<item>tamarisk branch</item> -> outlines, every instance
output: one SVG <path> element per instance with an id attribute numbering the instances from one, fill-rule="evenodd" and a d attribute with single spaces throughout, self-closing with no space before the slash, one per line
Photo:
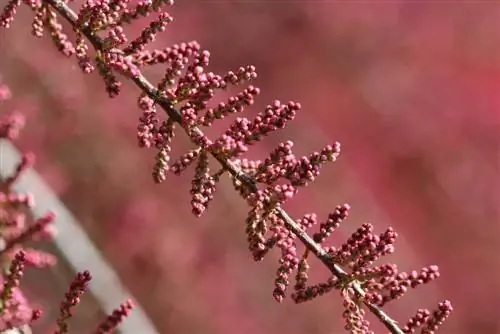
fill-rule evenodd
<path id="1" fill-rule="evenodd" d="M 56 46 L 65 56 L 75 55 L 83 72 L 90 73 L 97 67 L 110 97 L 118 96 L 121 84 L 112 73 L 117 72 L 134 82 L 142 91 L 137 103 L 143 112 L 138 129 L 139 146 L 159 148 L 153 175 L 154 180 L 158 183 L 164 182 L 168 169 L 178 175 L 196 160 L 195 176 L 191 188 L 193 213 L 198 217 L 205 211 L 215 191 L 215 185 L 223 173 L 228 172 L 236 189 L 252 208 L 246 220 L 246 231 L 250 249 L 255 260 L 260 261 L 269 250 L 275 246 L 281 250 L 282 255 L 275 282 L 274 298 L 281 303 L 285 295 L 291 272 L 297 270 L 295 292 L 292 297 L 297 303 L 313 299 L 333 289 L 340 290 L 344 300 L 346 329 L 352 333 L 370 333 L 362 305 L 375 315 L 392 334 L 413 333 L 417 327 L 422 327 L 422 333 L 432 334 L 449 315 L 452 309 L 449 300 L 440 303 L 437 311 L 420 310 L 402 327 L 382 310 L 383 305 L 402 296 L 409 289 L 429 282 L 440 276 L 436 265 L 423 268 L 421 272 L 399 273 L 396 266 L 391 264 L 368 268 L 375 260 L 394 251 L 393 244 L 398 234 L 390 228 L 380 235 L 375 235 L 371 224 L 363 224 L 340 248 L 322 247 L 321 243 L 331 234 L 348 215 L 349 205 L 338 206 L 320 226 L 320 231 L 311 237 L 305 230 L 318 222 L 314 213 L 295 221 L 281 206 L 295 195 L 300 187 L 308 186 L 318 176 L 322 163 L 335 161 L 340 152 L 340 143 L 328 145 L 306 157 L 298 158 L 292 153 L 293 142 L 287 141 L 274 150 L 265 161 L 252 161 L 238 158 L 270 132 L 284 128 L 301 108 L 299 103 L 291 102 L 284 104 L 276 100 L 252 121 L 238 116 L 229 129 L 214 142 L 207 138 L 200 127 L 207 126 L 229 114 L 242 112 L 245 106 L 253 105 L 253 98 L 260 93 L 258 88 L 250 86 L 237 96 L 215 108 L 207 108 L 207 101 L 212 98 L 216 89 L 223 89 L 256 78 L 254 66 L 241 67 L 237 72 L 229 72 L 223 77 L 203 70 L 208 64 L 210 55 L 209 51 L 201 51 L 198 43 L 192 42 L 163 50 L 145 51 L 145 46 L 173 20 L 161 7 L 174 4 L 172 0 L 144 0 L 130 10 L 126 0 L 105 0 L 87 1 L 77 15 L 63 0 L 22 0 L 36 12 L 33 27 L 33 35 L 42 36 L 44 27 L 48 29 Z M 175 126 L 179 124 L 197 147 L 170 165 L 169 153 Z M 332 275 L 328 282 L 306 287 L 308 263 L 307 258 L 311 253 L 328 268 Z M 122 25 L 155 12 L 159 14 L 139 36 L 130 42 L 123 31 Z M 162 81 L 155 87 L 141 74 L 140 67 L 166 62 L 169 66 Z M 21 0 L 11 0 L 0 17 L 1 25 L 8 27 Z M 76 46 L 69 42 L 57 20 L 57 14 L 70 23 L 76 34 Z M 216 159 L 222 168 L 214 174 L 209 173 L 208 154 Z M 88 55 L 85 38 L 97 52 L 93 62 Z M 297 255 L 295 237 L 307 248 L 301 256 Z M 165 111 L 167 120 L 161 122 L 156 113 L 156 104 Z M 275 185 L 278 179 L 286 179 L 289 184 Z M 270 231 L 273 235 L 266 239 L 265 235 Z M 265 189 L 259 188 L 258 184 L 267 185 Z M 108 37 L 100 37 L 105 30 Z M 347 273 L 345 266 L 353 272 Z"/>

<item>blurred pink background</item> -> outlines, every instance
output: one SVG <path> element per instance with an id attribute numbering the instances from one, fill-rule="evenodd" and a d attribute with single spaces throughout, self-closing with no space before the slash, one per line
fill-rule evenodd
<path id="1" fill-rule="evenodd" d="M 338 162 L 325 168 L 318 181 L 294 199 L 289 211 L 295 218 L 312 211 L 323 217 L 337 204 L 351 203 L 353 213 L 333 241 L 338 243 L 362 223 L 370 220 L 379 232 L 391 224 L 400 234 L 394 255 L 386 260 L 395 261 L 402 270 L 420 269 L 424 265 L 439 264 L 442 278 L 428 286 L 421 287 L 386 308 L 401 324 L 419 308 L 434 308 L 442 299 L 450 299 L 456 309 L 440 333 L 500 333 L 500 319 L 498 310 L 500 271 L 500 3 L 495 1 L 355 1 L 180 1 L 169 11 L 176 20 L 155 43 L 156 47 L 196 39 L 212 54 L 211 72 L 223 72 L 248 64 L 256 65 L 259 77 L 254 84 L 263 90 L 255 106 L 245 114 L 248 118 L 275 99 L 300 101 L 304 109 L 288 129 L 274 135 L 249 153 L 253 157 L 262 157 L 281 140 L 293 139 L 297 154 L 305 154 L 335 140 L 342 142 L 343 152 Z M 48 37 L 38 40 L 30 36 L 31 12 L 23 7 L 10 31 L 0 30 L 0 80 L 11 87 L 14 99 L 0 106 L 1 113 L 16 109 L 28 114 L 28 126 L 18 144 L 21 149 L 37 153 L 37 169 L 73 211 L 156 324 L 161 333 L 302 334 L 342 333 L 341 300 L 336 291 L 312 302 L 296 306 L 288 299 L 280 306 L 271 298 L 278 255 L 274 253 L 260 263 L 254 263 L 247 251 L 243 223 L 248 208 L 234 193 L 228 180 L 223 181 L 207 215 L 197 220 L 190 212 L 189 195 L 191 171 L 180 177 L 170 176 L 160 187 L 152 182 L 153 152 L 136 147 L 135 129 L 140 112 L 134 103 L 139 90 L 129 82 L 118 99 L 108 100 L 98 74 L 82 75 L 73 59 L 66 59 L 54 49 Z M 175 156 L 192 147 L 179 131 L 174 143 Z M 313 262 L 313 280 L 326 279 L 326 269 Z M 153 81 L 162 77 L 162 67 L 146 70 L 145 75 Z M 94 325 L 80 322 L 74 333 L 87 333 Z M 81 318 L 97 310 L 90 306 L 79 311 Z M 133 28 L 136 35 L 145 24 L 144 20 Z M 223 130 L 221 125 L 207 132 L 214 135 Z M 220 93 L 216 99 L 226 100 L 229 93 Z M 44 332 L 47 327 L 43 321 L 37 330 Z M 376 323 L 376 333 L 387 332 Z"/>

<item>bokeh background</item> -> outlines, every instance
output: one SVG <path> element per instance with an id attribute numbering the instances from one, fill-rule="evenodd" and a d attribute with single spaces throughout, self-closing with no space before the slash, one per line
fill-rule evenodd
<path id="1" fill-rule="evenodd" d="M 364 221 L 373 222 L 379 232 L 391 224 L 400 234 L 395 254 L 386 260 L 396 262 L 402 270 L 419 269 L 422 265 L 439 264 L 442 275 L 438 281 L 409 293 L 386 310 L 402 324 L 418 308 L 432 308 L 445 298 L 452 301 L 456 310 L 440 333 L 500 333 L 498 302 L 500 298 L 500 155 L 500 3 L 496 1 L 224 1 L 183 0 L 170 10 L 176 21 L 153 45 L 162 46 L 195 39 L 213 54 L 210 70 L 221 73 L 248 64 L 256 65 L 259 75 L 255 84 L 263 90 L 254 107 L 246 113 L 248 118 L 275 99 L 300 101 L 304 109 L 287 130 L 277 133 L 249 153 L 253 157 L 262 157 L 280 141 L 293 138 L 298 154 L 305 154 L 337 139 L 344 145 L 340 160 L 324 169 L 318 182 L 299 194 L 288 209 L 296 217 L 311 211 L 323 217 L 338 204 L 350 202 L 353 214 L 332 241 L 339 243 Z M 151 174 L 154 152 L 137 148 L 135 130 L 140 112 L 134 103 L 139 89 L 128 83 L 118 99 L 108 99 L 98 74 L 82 75 L 74 62 L 59 55 L 46 36 L 41 40 L 30 37 L 31 13 L 23 7 L 10 31 L 0 30 L 0 80 L 12 87 L 13 100 L 0 105 L 2 114 L 14 109 L 24 112 L 30 121 L 17 146 L 37 153 L 37 170 L 78 218 L 162 333 L 300 334 L 342 333 L 341 300 L 335 291 L 312 302 L 297 306 L 287 299 L 281 306 L 272 299 L 273 280 L 278 258 L 275 252 L 262 263 L 254 263 L 246 249 L 243 223 L 248 208 L 235 194 L 227 180 L 223 181 L 207 215 L 201 219 L 191 216 L 189 198 L 191 171 L 180 177 L 170 176 L 162 186 L 153 184 Z M 45 290 L 43 305 L 55 300 L 34 332 L 45 333 L 55 315 L 64 284 L 52 284 L 55 292 L 35 284 L 32 291 Z M 75 319 L 74 333 L 87 333 L 93 326 L 90 320 L 100 314 L 93 302 L 82 306 Z M 181 154 L 192 146 L 180 132 L 174 143 L 174 154 Z M 312 280 L 324 280 L 326 271 L 314 262 Z M 154 81 L 162 76 L 162 68 L 151 68 L 144 73 Z M 225 100 L 238 89 L 218 94 L 216 100 Z M 214 135 L 224 130 L 220 125 L 208 131 Z M 137 34 L 146 21 L 132 27 Z M 385 331 L 376 325 L 377 333 Z"/>

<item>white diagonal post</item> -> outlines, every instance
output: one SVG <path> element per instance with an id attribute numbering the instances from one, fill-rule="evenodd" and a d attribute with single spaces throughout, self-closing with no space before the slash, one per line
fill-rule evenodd
<path id="1" fill-rule="evenodd" d="M 14 189 L 19 192 L 29 192 L 33 194 L 36 204 L 32 211 L 34 218 L 40 218 L 50 211 L 56 214 L 54 225 L 58 232 L 53 241 L 74 271 L 89 270 L 92 274 L 92 281 L 89 287 L 90 291 L 106 313 L 110 314 L 114 309 L 131 296 L 120 280 L 118 276 L 107 262 L 101 255 L 99 251 L 87 235 L 76 219 L 39 175 L 32 168 L 23 173 L 19 180 L 15 182 Z M 157 334 L 158 332 L 152 322 L 147 316 L 142 308 L 136 304 L 130 315 L 120 326 L 119 331 L 124 334 Z M 0 138 L 0 177 L 10 176 L 21 160 L 21 153 L 8 141 Z"/>

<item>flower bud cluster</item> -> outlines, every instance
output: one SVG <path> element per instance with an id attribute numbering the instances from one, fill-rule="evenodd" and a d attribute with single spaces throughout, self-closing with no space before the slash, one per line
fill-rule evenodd
<path id="1" fill-rule="evenodd" d="M 119 325 L 130 313 L 134 306 L 133 301 L 129 299 L 123 303 L 110 314 L 99 326 L 93 334 L 104 334 L 113 332 Z"/>
<path id="2" fill-rule="evenodd" d="M 394 263 L 375 266 L 374 262 L 393 252 L 397 233 L 391 228 L 380 234 L 375 234 L 373 225 L 364 222 L 342 245 L 332 246 L 327 239 L 347 219 L 350 208 L 347 204 L 336 206 L 323 222 L 312 212 L 294 221 L 282 208 L 299 190 L 315 181 L 324 165 L 337 159 L 340 153 L 340 144 L 336 142 L 308 155 L 300 157 L 294 154 L 292 140 L 281 143 L 263 160 L 247 160 L 244 155 L 250 147 L 271 133 L 284 128 L 296 118 L 302 107 L 299 103 L 274 101 L 251 120 L 240 115 L 247 107 L 252 106 L 260 90 L 253 85 L 249 85 L 239 93 L 214 107 L 207 107 L 217 91 L 254 80 L 257 76 L 255 66 L 248 66 L 220 75 L 207 71 L 211 55 L 196 42 L 183 43 L 162 49 L 147 50 L 147 45 L 172 22 L 172 18 L 163 8 L 172 4 L 172 0 L 142 0 L 132 8 L 127 0 L 87 0 L 76 15 L 63 0 L 24 0 L 35 12 L 34 35 L 41 36 L 40 27 L 45 27 L 50 33 L 57 48 L 66 55 L 76 54 L 79 65 L 85 73 L 98 69 L 110 98 L 118 95 L 122 84 L 115 75 L 120 74 L 135 83 L 142 91 L 138 99 L 138 105 L 142 112 L 137 129 L 139 147 L 153 148 L 158 151 L 152 174 L 155 182 L 162 183 L 171 171 L 177 175 L 185 172 L 190 165 L 194 165 L 194 176 L 191 183 L 191 204 L 193 213 L 199 217 L 205 212 L 214 196 L 217 183 L 223 173 L 228 173 L 236 190 L 250 207 L 245 226 L 248 247 L 255 261 L 261 261 L 271 249 L 278 248 L 280 255 L 274 285 L 273 296 L 279 303 L 286 297 L 288 288 L 295 277 L 291 298 L 298 303 L 308 301 L 337 289 L 344 300 L 345 329 L 352 333 L 371 333 L 363 305 L 367 306 L 392 333 L 410 333 L 420 326 L 423 333 L 433 333 L 451 312 L 451 305 L 448 301 L 442 302 L 434 313 L 421 309 L 402 330 L 380 307 L 399 298 L 408 290 L 429 282 L 440 276 L 436 265 L 427 267 L 418 272 L 399 273 Z M 172 161 L 170 155 L 175 129 L 177 123 L 197 147 Z M 308 284 L 308 257 L 312 254 L 317 257 L 329 268 L 331 275 L 324 283 Z M 213 140 L 207 137 L 200 128 L 212 126 L 216 121 L 232 115 L 236 116 L 227 130 Z M 151 15 L 155 15 L 137 38 L 130 38 L 124 34 L 124 25 Z M 144 67 L 159 64 L 165 65 L 163 77 L 156 85 L 150 84 L 141 72 Z M 67 20 L 76 32 L 76 47 L 72 46 L 62 32 L 55 11 Z M 9 26 L 20 0 L 10 0 L 0 19 L 3 26 Z M 216 173 L 211 173 L 210 154 L 221 165 Z M 91 45 L 96 51 L 92 60 L 87 51 Z M 167 115 L 158 115 L 158 106 L 165 111 Z M 300 254 L 298 240 L 306 247 Z M 317 228 L 316 232 L 307 233 L 311 228 Z"/>

